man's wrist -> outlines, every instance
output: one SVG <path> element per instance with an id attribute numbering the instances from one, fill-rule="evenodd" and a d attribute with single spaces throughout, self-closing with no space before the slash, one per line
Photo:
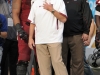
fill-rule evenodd
<path id="1" fill-rule="evenodd" d="M 53 9 L 52 8 L 51 13 L 54 14 L 55 10 Z"/>
<path id="2" fill-rule="evenodd" d="M 20 22 L 19 24 L 18 22 L 15 26 L 16 30 L 19 31 L 22 29 Z"/>

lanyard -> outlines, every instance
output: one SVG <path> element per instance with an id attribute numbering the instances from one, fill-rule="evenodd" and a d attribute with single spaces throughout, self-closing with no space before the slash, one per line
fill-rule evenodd
<path id="1" fill-rule="evenodd" d="M 6 1 L 9 3 L 10 3 L 10 0 Z"/>
<path id="2" fill-rule="evenodd" d="M 11 17 L 12 13 L 12 0 L 8 0 L 5 2 L 7 2 L 9 14 Z"/>
<path id="3" fill-rule="evenodd" d="M 7 3 L 12 10 L 12 0 L 7 0 Z"/>

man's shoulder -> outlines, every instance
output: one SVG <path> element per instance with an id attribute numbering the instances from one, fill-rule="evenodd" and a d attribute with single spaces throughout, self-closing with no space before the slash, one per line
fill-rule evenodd
<path id="1" fill-rule="evenodd" d="M 4 24 L 5 20 L 6 22 L 6 16 L 2 14 L 0 14 L 0 19 Z M 3 21 L 4 21 L 4 22 L 3 22 Z"/>
<path id="2" fill-rule="evenodd" d="M 0 18 L 5 18 L 5 15 L 4 14 L 0 14 Z"/>

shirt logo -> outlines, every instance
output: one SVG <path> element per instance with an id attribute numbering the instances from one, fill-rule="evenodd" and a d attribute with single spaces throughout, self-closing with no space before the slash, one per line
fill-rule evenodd
<path id="1" fill-rule="evenodd" d="M 86 3 L 89 3 L 88 0 L 86 0 Z"/>
<path id="2" fill-rule="evenodd" d="M 69 1 L 66 2 L 69 3 Z"/>
<path id="3" fill-rule="evenodd" d="M 76 1 L 78 0 L 73 0 Z"/>

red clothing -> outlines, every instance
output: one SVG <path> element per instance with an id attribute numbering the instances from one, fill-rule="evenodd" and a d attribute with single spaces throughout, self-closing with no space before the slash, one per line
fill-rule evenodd
<path id="1" fill-rule="evenodd" d="M 28 35 L 29 33 L 29 25 L 25 24 L 29 21 L 27 20 L 30 10 L 31 4 L 31 0 L 21 0 L 21 6 L 20 19 L 21 24 L 23 28 L 23 30 L 27 32 Z M 29 47 L 28 48 L 28 43 L 23 40 L 18 36 L 18 41 L 19 55 L 18 60 L 20 60 L 29 61 L 30 59 L 30 55 L 31 51 Z"/>
<path id="2" fill-rule="evenodd" d="M 100 1 L 100 0 L 97 0 L 96 0 L 96 4 L 99 5 L 100 5 L 99 1 Z"/>

